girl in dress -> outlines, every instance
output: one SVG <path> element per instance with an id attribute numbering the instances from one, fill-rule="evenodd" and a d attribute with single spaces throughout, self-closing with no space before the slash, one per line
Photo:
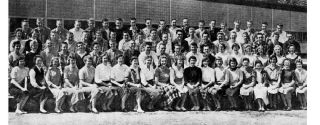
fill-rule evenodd
<path id="1" fill-rule="evenodd" d="M 215 56 L 217 59 L 218 56 L 222 58 L 223 64 L 223 66 L 227 67 L 228 65 L 228 59 L 229 55 L 226 51 L 225 53 L 226 45 L 224 44 L 218 44 L 218 52 Z"/>
<path id="2" fill-rule="evenodd" d="M 184 83 L 183 73 L 184 71 L 184 58 L 183 56 L 178 56 L 176 61 L 175 59 L 175 65 L 173 65 L 171 69 L 170 74 L 171 80 L 170 78 L 170 83 L 175 86 L 176 90 L 177 88 L 181 96 L 181 98 L 178 98 L 175 106 L 175 110 L 180 111 L 186 111 L 186 108 L 184 107 L 187 96 L 188 89 L 187 88 Z"/>
<path id="3" fill-rule="evenodd" d="M 27 78 L 29 74 L 29 69 L 23 65 L 25 65 L 24 57 L 20 57 L 18 60 L 18 66 L 14 67 L 11 72 L 11 81 L 9 87 L 9 91 L 10 95 L 13 95 L 17 101 L 18 102 L 17 105 L 15 113 L 19 114 L 28 113 L 23 110 L 23 109 L 29 97 L 29 92 L 27 88 Z"/>
<path id="4" fill-rule="evenodd" d="M 260 60 L 256 60 L 255 63 L 255 67 L 253 76 L 254 78 L 255 83 L 254 90 L 254 94 L 256 101 L 257 99 L 258 105 L 258 111 L 265 111 L 264 106 L 269 104 L 269 102 L 267 96 L 267 87 L 268 83 L 267 72 L 263 70 L 263 65 L 261 61 Z"/>
<path id="5" fill-rule="evenodd" d="M 299 59 L 301 59 L 301 57 L 296 54 L 296 50 L 294 45 L 292 44 L 289 45 L 288 53 L 285 57 L 290 60 L 290 68 L 291 70 L 295 70 L 296 68 L 296 66 L 295 61 Z"/>
<path id="6" fill-rule="evenodd" d="M 215 78 L 216 80 L 213 86 L 212 95 L 213 95 L 212 98 L 214 101 L 216 107 L 215 111 L 219 111 L 221 110 L 221 106 L 220 101 L 221 98 L 225 92 L 225 90 L 229 81 L 229 74 L 227 69 L 223 66 L 223 62 L 221 57 L 217 57 L 216 59 L 216 63 L 217 67 L 213 70 L 215 70 Z"/>
<path id="7" fill-rule="evenodd" d="M 270 102 L 270 107 L 273 109 L 277 109 L 277 101 L 278 91 L 280 83 L 280 74 L 281 70 L 280 66 L 277 65 L 277 57 L 274 55 L 273 54 L 270 58 L 270 64 L 266 67 L 264 68 L 267 73 L 268 73 L 269 81 L 268 93 L 268 97 Z"/>
<path id="8" fill-rule="evenodd" d="M 242 87 L 240 89 L 240 94 L 243 98 L 245 103 L 245 109 L 248 110 L 252 110 L 253 93 L 253 87 L 255 82 L 253 80 L 252 76 L 253 68 L 249 66 L 249 59 L 247 58 L 243 58 L 242 61 L 242 65 L 240 69 L 242 71 L 243 71 L 244 78 Z"/>
<path id="9" fill-rule="evenodd" d="M 172 110 L 172 103 L 174 99 L 179 97 L 179 92 L 174 86 L 170 84 L 170 71 L 169 67 L 166 66 L 167 63 L 166 56 L 161 56 L 160 59 L 160 64 L 158 68 L 156 68 L 155 73 L 155 82 L 162 91 L 163 89 L 163 95 L 165 98 L 164 102 L 162 103 L 164 107 L 164 110 Z"/>
<path id="10" fill-rule="evenodd" d="M 46 74 L 46 82 L 48 85 L 49 89 L 53 95 L 55 99 L 55 112 L 60 113 L 62 111 L 61 106 L 66 94 L 64 90 L 62 90 L 62 75 L 61 70 L 57 67 L 59 67 L 59 57 L 53 57 L 51 60 L 49 69 L 48 70 Z"/>
<path id="11" fill-rule="evenodd" d="M 82 67 L 79 71 L 79 91 L 85 94 L 89 94 L 91 96 L 90 100 L 90 104 L 88 106 L 89 110 L 93 112 L 94 113 L 98 113 L 98 112 L 96 108 L 96 102 L 98 98 L 100 95 L 101 90 L 98 87 L 94 82 L 95 69 L 92 64 L 93 62 L 93 58 L 90 56 L 88 56 L 84 58 L 85 66 Z"/>
<path id="12" fill-rule="evenodd" d="M 70 54 L 67 61 L 70 64 L 66 66 L 65 65 L 63 76 L 64 74 L 64 87 L 62 87 L 66 90 L 68 90 L 68 94 L 66 95 L 71 96 L 71 98 L 69 97 L 68 102 L 70 109 L 68 109 L 72 112 L 74 112 L 77 110 L 77 106 L 76 105 L 79 101 L 84 99 L 84 97 L 83 93 L 79 92 L 79 70 L 76 65 L 76 59 L 75 54 Z"/>
<path id="13" fill-rule="evenodd" d="M 274 54 L 277 58 L 277 64 L 281 69 L 283 66 L 283 61 L 285 58 L 282 53 L 282 47 L 279 45 L 275 45 L 274 49 L 274 53 L 273 56 Z"/>
<path id="14" fill-rule="evenodd" d="M 243 75 L 242 71 L 238 68 L 237 67 L 237 62 L 236 58 L 231 58 L 229 61 L 229 66 L 228 70 L 229 76 L 229 86 L 226 91 L 226 93 L 230 102 L 231 106 L 230 107 L 231 110 L 238 110 L 238 107 L 236 99 L 237 99 L 238 93 L 238 92 L 243 81 Z"/>
<path id="15" fill-rule="evenodd" d="M 284 63 L 284 66 L 281 72 L 280 79 L 281 77 L 280 85 L 281 83 L 281 88 L 280 86 L 279 91 L 281 94 L 282 99 L 285 106 L 285 110 L 290 111 L 292 107 L 291 101 L 292 97 L 292 93 L 294 90 L 295 89 L 294 86 L 296 79 L 295 71 L 289 68 L 291 63 L 290 59 L 285 59 L 283 63 Z"/>
<path id="16" fill-rule="evenodd" d="M 307 72 L 306 70 L 302 68 L 302 64 L 303 64 L 302 60 L 297 60 L 296 63 L 296 68 L 295 73 L 297 78 L 297 82 L 296 85 L 297 83 L 296 93 L 298 97 L 301 107 L 300 108 L 304 110 L 308 109 L 307 108 Z"/>
<path id="17" fill-rule="evenodd" d="M 210 111 L 211 109 L 209 105 L 210 103 L 209 99 L 212 94 L 213 88 L 213 86 L 212 86 L 215 81 L 215 70 L 208 66 L 209 62 L 209 58 L 206 57 L 202 59 L 202 65 L 203 65 L 201 69 L 202 71 L 202 83 L 200 89 L 201 94 L 204 102 L 204 108 L 202 110 L 206 111 Z"/>

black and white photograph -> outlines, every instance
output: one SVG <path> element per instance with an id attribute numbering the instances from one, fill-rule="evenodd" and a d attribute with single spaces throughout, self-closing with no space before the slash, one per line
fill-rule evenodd
<path id="1" fill-rule="evenodd" d="M 8 63 L 2 62 L 2 73 L 3 95 L 8 105 L 3 106 L 9 125 L 174 125 L 307 125 L 307 115 L 311 108 L 307 100 L 307 83 L 311 81 L 311 87 L 318 82 L 309 79 L 309 71 L 314 65 L 308 67 L 307 42 L 307 17 L 307 0 L 7 0 L 7 12 L 3 14 L 4 25 L 2 30 L 6 35 L 2 36 L 6 42 L 2 47 L 3 59 L 8 57 Z M 311 99 L 317 100 L 317 95 L 312 95 Z M 317 25 L 310 25 L 319 32 Z M 320 56 L 313 54 L 313 59 Z M 311 42 L 319 42 L 318 38 Z M 317 11 L 312 15 L 317 16 Z"/>

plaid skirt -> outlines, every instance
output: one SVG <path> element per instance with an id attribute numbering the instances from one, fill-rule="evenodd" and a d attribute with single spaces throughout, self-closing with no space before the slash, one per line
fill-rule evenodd
<path id="1" fill-rule="evenodd" d="M 172 86 L 168 87 L 169 86 L 158 86 L 158 89 L 160 89 L 160 94 L 161 92 L 163 99 L 164 97 L 163 106 L 167 106 L 173 102 L 174 100 L 175 99 L 181 97 L 181 95 L 178 89 Z"/>
<path id="2" fill-rule="evenodd" d="M 18 102 L 20 102 L 22 98 L 28 96 L 29 95 L 29 91 L 26 91 L 24 92 L 13 84 L 10 84 L 9 89 L 9 91 L 10 95 L 14 96 L 15 100 Z"/>

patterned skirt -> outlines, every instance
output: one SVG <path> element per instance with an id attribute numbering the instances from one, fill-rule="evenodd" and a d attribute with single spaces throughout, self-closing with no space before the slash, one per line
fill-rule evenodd
<path id="1" fill-rule="evenodd" d="M 10 95 L 14 96 L 15 100 L 18 102 L 20 102 L 22 98 L 28 96 L 29 94 L 29 92 L 27 91 L 24 92 L 13 84 L 10 84 L 9 87 L 9 91 Z"/>
<path id="2" fill-rule="evenodd" d="M 157 90 L 158 89 L 159 89 L 161 94 L 162 94 L 162 96 L 165 100 L 163 101 L 163 105 L 166 106 L 170 104 L 174 101 L 174 99 L 181 97 L 181 93 L 180 95 L 178 88 L 177 90 L 174 86 L 158 86 Z"/>
<path id="3" fill-rule="evenodd" d="M 282 85 L 279 89 L 279 92 L 283 94 L 286 94 L 294 91 L 295 90 L 294 86 L 286 87 L 285 89 Z M 288 84 L 290 83 L 284 83 L 284 85 Z"/>
<path id="4" fill-rule="evenodd" d="M 268 93 L 272 94 L 276 94 L 279 92 L 279 88 L 275 85 L 277 85 L 277 81 L 271 81 L 268 88 Z"/>

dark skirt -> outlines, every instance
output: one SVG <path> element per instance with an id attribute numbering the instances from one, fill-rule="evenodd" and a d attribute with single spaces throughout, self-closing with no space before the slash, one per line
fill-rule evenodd
<path id="1" fill-rule="evenodd" d="M 28 96 L 29 94 L 29 92 L 27 91 L 23 91 L 17 87 L 13 84 L 10 84 L 9 87 L 9 91 L 10 95 L 14 96 L 15 100 L 18 102 L 20 102 L 22 98 Z"/>

